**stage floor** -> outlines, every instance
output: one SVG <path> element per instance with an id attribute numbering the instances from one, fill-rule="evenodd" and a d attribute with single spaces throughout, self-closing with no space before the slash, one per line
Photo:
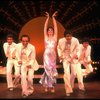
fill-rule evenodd
<path id="1" fill-rule="evenodd" d="M 65 94 L 64 84 L 57 84 L 55 87 L 55 91 L 56 89 L 55 93 L 51 93 L 49 92 L 45 93 L 44 90 L 44 88 L 39 84 L 34 84 L 34 89 L 35 89 L 33 94 L 27 97 L 29 99 L 100 99 L 100 81 L 96 81 L 92 82 L 88 82 L 84 83 L 85 85 L 86 90 L 85 92 L 79 91 L 77 83 L 75 83 L 74 91 L 71 95 L 70 97 L 67 97 Z M 6 83 L 0 83 L 0 99 L 22 99 L 21 92 L 21 85 L 20 85 L 15 89 L 13 91 L 9 91 L 7 88 Z"/>

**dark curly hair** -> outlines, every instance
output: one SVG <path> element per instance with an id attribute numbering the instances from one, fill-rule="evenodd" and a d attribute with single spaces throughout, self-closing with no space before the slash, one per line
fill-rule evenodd
<path id="1" fill-rule="evenodd" d="M 69 30 L 65 30 L 64 32 L 64 36 L 65 38 L 67 34 L 73 35 L 71 34 L 73 33 Z"/>
<path id="2" fill-rule="evenodd" d="M 30 40 L 30 38 L 27 34 L 23 34 L 20 39 L 22 41 L 23 36 L 24 37 L 27 37 L 29 42 Z"/>

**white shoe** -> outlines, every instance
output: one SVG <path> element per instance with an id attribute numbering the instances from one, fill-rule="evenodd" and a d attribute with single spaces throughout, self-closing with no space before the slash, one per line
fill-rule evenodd
<path id="1" fill-rule="evenodd" d="M 79 89 L 80 91 L 85 92 L 85 89 Z"/>
<path id="2" fill-rule="evenodd" d="M 51 93 L 54 93 L 55 91 L 55 89 L 53 88 L 51 88 Z"/>
<path id="3" fill-rule="evenodd" d="M 30 95 L 35 91 L 32 90 L 28 90 L 28 95 Z"/>
<path id="4" fill-rule="evenodd" d="M 9 91 L 13 91 L 13 88 L 9 88 Z"/>
<path id="5" fill-rule="evenodd" d="M 70 93 L 66 93 L 66 96 L 70 96 Z"/>
<path id="6" fill-rule="evenodd" d="M 28 92 L 26 93 L 22 93 L 22 97 L 24 98 L 28 97 Z"/>
<path id="7" fill-rule="evenodd" d="M 45 88 L 45 92 L 48 92 L 48 88 L 46 86 Z"/>
<path id="8" fill-rule="evenodd" d="M 29 95 L 23 94 L 22 97 L 25 98 Z"/>

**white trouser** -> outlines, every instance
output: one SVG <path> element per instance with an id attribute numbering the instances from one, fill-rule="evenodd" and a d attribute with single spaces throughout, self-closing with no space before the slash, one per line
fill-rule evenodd
<path id="1" fill-rule="evenodd" d="M 82 72 L 81 63 L 78 63 L 77 66 L 77 75 L 78 85 L 79 89 L 85 90 L 84 89 L 83 76 Z"/>
<path id="2" fill-rule="evenodd" d="M 19 64 L 17 64 L 17 60 L 13 59 L 7 59 L 7 66 L 6 64 L 7 68 L 7 86 L 8 88 L 13 87 L 14 87 L 13 84 L 12 74 L 13 70 L 12 71 L 14 65 L 15 73 L 15 78 L 19 77 L 20 73 L 20 67 L 16 66 Z"/>
<path id="3" fill-rule="evenodd" d="M 79 62 L 75 65 L 77 65 L 76 69 L 77 67 L 76 72 L 76 76 L 78 81 L 78 85 L 79 89 L 84 90 L 83 77 L 81 66 L 81 64 Z M 74 78 L 72 82 L 71 80 L 72 87 L 74 88 Z"/>
<path id="4" fill-rule="evenodd" d="M 63 61 L 64 72 L 64 76 L 65 88 L 66 93 L 72 93 L 73 92 L 72 88 L 71 84 L 72 86 L 71 81 L 74 81 L 76 74 L 76 64 L 68 62 L 65 58 Z M 71 75 L 70 72 L 70 67 L 71 69 Z"/>
<path id="5" fill-rule="evenodd" d="M 30 91 L 32 93 L 34 90 L 33 85 L 34 71 L 33 69 L 27 69 L 25 64 L 22 64 L 21 69 L 21 78 L 22 92 L 22 96 L 23 94 L 28 95 Z"/>

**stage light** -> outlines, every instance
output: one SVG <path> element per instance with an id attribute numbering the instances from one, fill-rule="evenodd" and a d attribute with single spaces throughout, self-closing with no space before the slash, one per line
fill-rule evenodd
<path id="1" fill-rule="evenodd" d="M 0 61 L 1 64 L 3 62 L 1 61 Z"/>
<path id="2" fill-rule="evenodd" d="M 93 69 L 97 70 L 97 67 L 96 67 Z"/>
<path id="3" fill-rule="evenodd" d="M 95 64 L 95 62 L 92 62 L 92 64 Z"/>
<path id="4" fill-rule="evenodd" d="M 100 62 L 97 63 L 100 64 Z"/>

